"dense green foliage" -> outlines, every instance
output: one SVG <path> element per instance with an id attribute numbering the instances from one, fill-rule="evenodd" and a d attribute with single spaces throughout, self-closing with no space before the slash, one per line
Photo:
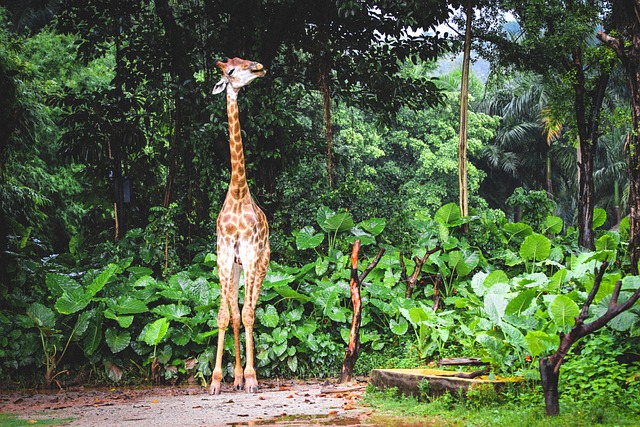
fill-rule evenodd
<path id="1" fill-rule="evenodd" d="M 428 28 L 448 18 L 447 3 L 382 1 L 374 11 L 361 2 L 343 1 L 297 8 L 297 2 L 256 1 L 256 16 L 213 2 L 65 2 L 50 10 L 57 19 L 28 27 L 16 7 L 0 10 L 0 358 L 3 385 L 79 381 L 122 384 L 156 381 L 208 381 L 211 374 L 219 297 L 214 224 L 229 178 L 224 100 L 207 95 L 215 80 L 212 57 L 225 53 L 260 59 L 269 69 L 268 77 L 243 92 L 240 105 L 250 187 L 270 218 L 273 254 L 257 312 L 256 353 L 259 376 L 326 377 L 339 373 L 351 318 L 348 258 L 354 239 L 361 240 L 360 269 L 364 269 L 383 246 L 387 251 L 363 284 L 362 352 L 356 368 L 361 375 L 376 367 L 407 367 L 451 356 L 480 357 L 491 364 L 493 375 L 517 375 L 536 380 L 539 358 L 553 352 L 572 324 L 594 282 L 594 269 L 606 258 L 612 263 L 591 309 L 593 318 L 606 308 L 615 282 L 622 279 L 624 299 L 640 285 L 638 278 L 629 275 L 629 220 L 621 219 L 621 145 L 628 128 L 628 113 L 614 93 L 608 94 L 605 148 L 594 153 L 600 173 L 599 207 L 593 210 L 594 251 L 579 247 L 576 224 L 575 129 L 556 123 L 548 93 L 560 83 L 531 74 L 494 75 L 486 87 L 476 78 L 471 83 L 468 150 L 471 215 L 463 218 L 457 205 L 459 72 L 437 75 L 436 57 L 456 44 L 449 39 L 407 33 L 408 26 Z M 640 309 L 636 305 L 596 335 L 587 337 L 567 359 L 561 377 L 563 398 L 621 405 L 638 414 Z M 406 278 L 414 272 L 414 260 L 437 248 L 421 267 L 417 288 L 406 298 Z M 329 148 L 326 130 L 327 107 L 331 109 L 333 140 Z M 282 12 L 291 15 L 292 26 L 274 25 Z M 434 309 L 435 283 L 443 300 Z M 564 108 L 561 122 L 572 122 Z M 343 38 L 329 38 L 338 28 Z"/>

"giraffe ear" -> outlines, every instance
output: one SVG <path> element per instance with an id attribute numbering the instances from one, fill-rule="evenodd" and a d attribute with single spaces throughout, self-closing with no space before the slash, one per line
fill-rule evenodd
<path id="1" fill-rule="evenodd" d="M 214 87 L 212 91 L 212 94 L 216 94 L 220 93 L 225 90 L 228 83 L 228 81 L 227 79 L 223 77 Z"/>

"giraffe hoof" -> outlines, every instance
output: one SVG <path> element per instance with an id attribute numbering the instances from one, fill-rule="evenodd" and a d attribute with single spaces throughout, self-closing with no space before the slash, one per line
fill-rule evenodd
<path id="1" fill-rule="evenodd" d="M 212 395 L 219 395 L 221 392 L 221 384 L 217 383 L 219 384 L 212 383 L 209 389 L 209 394 Z"/>
<path id="2" fill-rule="evenodd" d="M 243 387 L 244 388 L 242 383 L 238 383 L 234 384 L 234 390 L 237 391 L 242 391 Z"/>
<path id="3" fill-rule="evenodd" d="M 252 381 L 247 380 L 245 386 L 245 391 L 248 393 L 257 393 L 259 389 L 257 381 L 254 380 Z"/>

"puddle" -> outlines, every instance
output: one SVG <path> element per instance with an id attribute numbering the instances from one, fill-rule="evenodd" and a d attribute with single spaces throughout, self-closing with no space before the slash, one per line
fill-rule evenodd
<path id="1" fill-rule="evenodd" d="M 354 417 L 349 417 L 311 416 L 290 416 L 283 416 L 275 419 L 267 420 L 252 421 L 232 423 L 226 424 L 231 427 L 256 426 L 283 427 L 305 427 L 316 426 L 321 427 L 330 426 L 351 427 L 366 426 L 369 424 L 361 424 L 361 419 Z"/>
<path id="2" fill-rule="evenodd" d="M 413 420 L 411 421 L 406 421 L 401 418 L 391 417 L 375 416 L 371 419 L 355 417 L 335 417 L 327 416 L 291 417 L 285 416 L 274 419 L 233 423 L 226 424 L 231 427 L 242 427 L 246 426 L 255 427 L 263 426 L 274 427 L 326 427 L 330 426 L 341 427 L 436 427 L 440 424 L 433 420 L 426 419 L 422 421 Z"/>

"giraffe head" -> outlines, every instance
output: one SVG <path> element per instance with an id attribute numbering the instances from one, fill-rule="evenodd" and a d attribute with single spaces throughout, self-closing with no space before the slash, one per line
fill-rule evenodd
<path id="1" fill-rule="evenodd" d="M 237 58 L 227 59 L 226 62 L 216 61 L 216 65 L 223 73 L 221 80 L 216 84 L 212 92 L 214 94 L 219 93 L 230 87 L 235 94 L 243 87 L 249 84 L 254 80 L 265 75 L 266 71 L 262 64 L 252 61 Z"/>

